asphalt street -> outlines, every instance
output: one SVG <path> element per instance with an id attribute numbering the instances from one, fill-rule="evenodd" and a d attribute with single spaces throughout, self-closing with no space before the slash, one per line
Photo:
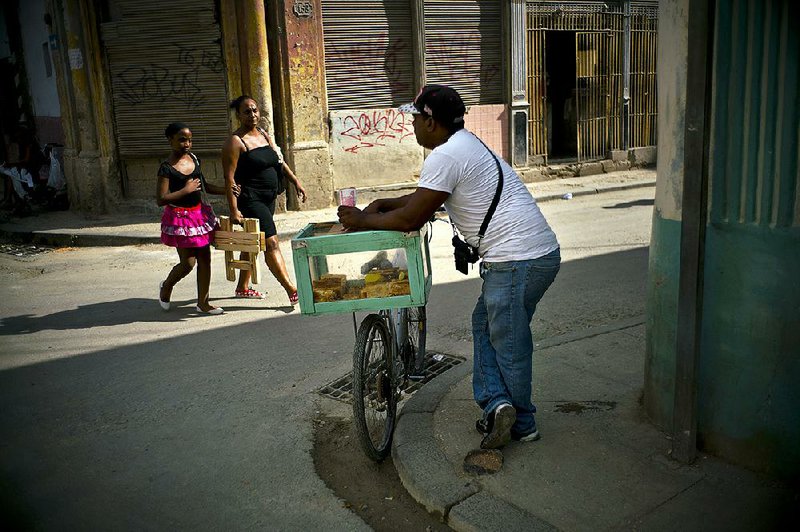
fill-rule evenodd
<path id="1" fill-rule="evenodd" d="M 266 301 L 232 300 L 234 285 L 224 278 L 222 252 L 213 252 L 212 302 L 226 309 L 224 316 L 198 316 L 194 310 L 195 286 L 193 273 L 174 289 L 172 311 L 163 313 L 156 299 L 158 285 L 175 262 L 174 250 L 157 245 L 59 249 L 24 259 L 0 254 L 0 299 L 0 503 L 24 521 L 46 529 L 221 529 L 367 529 L 366 525 L 343 505 L 315 474 L 311 453 L 314 414 L 321 410 L 341 410 L 341 406 L 315 393 L 319 387 L 350 371 L 354 324 L 349 314 L 307 318 L 289 306 L 287 296 L 269 274 L 258 288 L 269 292 Z M 646 273 L 654 188 L 646 187 L 540 204 L 562 244 L 563 270 L 538 309 L 533 326 L 537 341 L 577 330 L 643 316 Z M 434 283 L 429 306 L 429 348 L 471 359 L 470 313 L 480 287 L 476 270 L 465 277 L 453 269 L 450 226 L 437 222 L 433 229 L 432 251 Z M 287 241 L 282 248 L 291 269 L 291 252 Z"/>

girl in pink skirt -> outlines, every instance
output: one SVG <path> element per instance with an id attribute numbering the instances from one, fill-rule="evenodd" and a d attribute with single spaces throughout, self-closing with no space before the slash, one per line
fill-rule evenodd
<path id="1" fill-rule="evenodd" d="M 164 311 L 170 310 L 170 299 L 173 288 L 182 279 L 188 275 L 197 263 L 197 298 L 196 312 L 203 314 L 218 315 L 223 313 L 223 308 L 212 306 L 209 302 L 209 292 L 211 273 L 211 257 L 210 246 L 218 222 L 210 206 L 203 201 L 203 192 L 214 194 L 225 194 L 224 188 L 206 182 L 200 169 L 200 163 L 191 151 L 192 133 L 184 123 L 170 123 L 164 131 L 173 152 L 161 165 L 158 171 L 157 204 L 164 207 L 161 223 L 161 240 L 165 245 L 176 248 L 180 262 L 173 267 L 166 279 L 160 283 L 159 302 Z"/>

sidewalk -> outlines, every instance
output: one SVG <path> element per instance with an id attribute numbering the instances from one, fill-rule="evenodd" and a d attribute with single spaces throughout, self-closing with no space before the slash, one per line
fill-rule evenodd
<path id="1" fill-rule="evenodd" d="M 411 495 L 455 530 L 619 530 L 742 531 L 792 529 L 798 523 L 799 493 L 709 456 L 701 455 L 693 466 L 682 466 L 669 458 L 670 440 L 645 420 L 640 402 L 644 371 L 644 316 L 538 343 L 534 357 L 534 397 L 541 440 L 528 443 L 512 442 L 503 449 L 504 463 L 499 472 L 480 476 L 464 472 L 463 461 L 468 452 L 479 447 L 481 438 L 473 424 L 481 414 L 472 399 L 470 359 L 422 387 L 402 408 L 395 432 L 392 454 L 400 478 Z"/>
<path id="2" fill-rule="evenodd" d="M 73 210 L 43 213 L 23 218 L 13 218 L 0 224 L 0 239 L 60 247 L 69 246 L 110 246 L 160 243 L 160 223 L 157 215 L 149 215 L 118 213 L 101 216 L 95 219 L 88 219 Z M 527 184 L 537 201 L 548 201 L 562 198 L 565 194 L 570 193 L 574 196 L 655 185 L 655 169 L 641 169 L 592 176 L 564 179 L 557 179 Z M 279 240 L 289 240 L 308 223 L 332 220 L 336 219 L 336 207 L 304 211 L 292 211 L 276 214 L 275 219 Z M 384 195 L 388 197 L 408 193 L 405 191 L 389 191 Z"/>

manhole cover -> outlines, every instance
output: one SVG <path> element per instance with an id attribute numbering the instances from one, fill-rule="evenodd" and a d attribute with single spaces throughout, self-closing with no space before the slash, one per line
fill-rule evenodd
<path id="1" fill-rule="evenodd" d="M 0 245 L 0 253 L 10 255 L 19 258 L 31 258 L 52 251 L 53 248 L 45 246 L 28 244 L 22 244 L 4 243 Z"/>
<path id="2" fill-rule="evenodd" d="M 407 380 L 400 388 L 404 395 L 408 397 L 415 392 L 420 389 L 423 385 L 439 375 L 463 362 L 465 359 L 456 356 L 433 352 L 427 352 L 426 359 L 424 377 L 420 380 Z M 330 382 L 324 385 L 317 390 L 318 393 L 326 397 L 340 401 L 350 403 L 352 402 L 352 372 L 349 373 Z"/>

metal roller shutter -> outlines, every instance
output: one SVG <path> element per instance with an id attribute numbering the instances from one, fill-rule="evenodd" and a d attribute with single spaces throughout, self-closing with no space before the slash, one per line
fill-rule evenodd
<path id="1" fill-rule="evenodd" d="M 361 0 L 322 0 L 322 6 L 327 96 L 329 109 L 334 110 L 392 107 L 409 102 L 414 96 L 414 79 L 411 12 L 409 1 Z"/>
<path id="2" fill-rule="evenodd" d="M 160 0 L 119 0 L 113 5 L 116 15 L 113 21 L 101 24 L 101 34 L 110 74 L 119 151 L 122 158 L 149 157 L 165 152 L 164 126 L 173 121 L 187 122 L 193 133 L 193 150 L 199 153 L 219 153 L 229 129 L 225 67 L 220 46 L 220 29 L 215 17 L 213 0 L 173 0 L 167 9 Z"/>
<path id="3" fill-rule="evenodd" d="M 503 58 L 501 4 L 499 0 L 424 0 L 426 83 L 438 83 L 452 86 L 458 90 L 467 105 L 503 103 Z"/>

